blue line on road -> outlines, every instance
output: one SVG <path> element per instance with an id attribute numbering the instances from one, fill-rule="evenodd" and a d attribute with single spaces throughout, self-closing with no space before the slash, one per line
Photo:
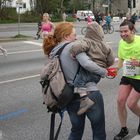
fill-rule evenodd
<path id="1" fill-rule="evenodd" d="M 29 110 L 27 109 L 21 109 L 14 112 L 12 112 L 2 115 L 0 115 L 0 121 L 7 120 L 11 118 L 16 117 L 22 114 L 23 113 L 27 112 Z"/>

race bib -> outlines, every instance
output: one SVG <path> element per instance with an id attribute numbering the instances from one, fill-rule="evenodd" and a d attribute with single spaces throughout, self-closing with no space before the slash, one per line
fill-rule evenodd
<path id="1" fill-rule="evenodd" d="M 126 76 L 133 76 L 140 75 L 140 67 L 138 66 L 133 66 L 130 60 L 125 60 L 123 64 L 123 75 Z"/>

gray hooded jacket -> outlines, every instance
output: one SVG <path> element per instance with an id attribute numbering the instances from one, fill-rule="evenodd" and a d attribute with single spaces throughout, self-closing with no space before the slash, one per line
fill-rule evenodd
<path id="1" fill-rule="evenodd" d="M 107 72 L 107 70 L 103 68 L 102 68 L 99 66 L 88 57 L 86 53 L 81 53 L 76 56 L 76 59 L 73 59 L 71 56 L 70 49 L 71 49 L 74 42 L 72 42 L 65 46 L 65 47 L 62 52 L 60 57 L 63 71 L 64 71 L 65 79 L 66 77 L 67 82 L 73 85 L 73 81 L 76 74 L 78 70 L 79 64 L 79 62 L 81 66 L 87 70 L 91 72 L 94 72 L 102 76 L 102 77 L 106 77 L 105 76 Z M 98 90 L 96 85 L 95 82 L 89 82 L 91 83 L 87 83 L 85 88 L 86 88 L 87 91 L 91 91 Z M 54 48 L 50 54 L 50 59 L 54 57 L 57 51 L 66 43 L 68 42 L 65 42 L 67 41 L 63 42 L 58 45 Z"/>

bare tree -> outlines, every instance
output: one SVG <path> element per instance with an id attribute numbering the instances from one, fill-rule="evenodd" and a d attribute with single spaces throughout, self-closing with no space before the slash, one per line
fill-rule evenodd
<path id="1" fill-rule="evenodd" d="M 63 5 L 64 0 L 60 0 L 60 13 L 62 16 L 63 8 L 64 8 Z"/>

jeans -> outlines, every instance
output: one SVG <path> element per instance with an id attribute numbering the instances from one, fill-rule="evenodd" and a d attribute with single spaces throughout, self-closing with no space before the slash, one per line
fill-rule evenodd
<path id="1" fill-rule="evenodd" d="M 110 22 L 106 22 L 107 28 L 108 29 L 110 30 L 111 23 Z"/>
<path id="2" fill-rule="evenodd" d="M 90 109 L 90 110 L 85 113 L 81 115 L 77 115 L 77 112 L 79 108 L 80 101 L 78 100 L 79 99 L 75 100 L 68 105 L 67 109 L 70 119 L 72 125 L 71 132 L 69 136 L 68 140 L 82 140 L 82 138 L 84 130 L 85 125 L 85 121 L 86 115 L 89 120 L 90 120 L 92 131 L 92 140 L 106 140 L 105 123 L 104 106 L 103 99 L 101 94 L 100 91 L 90 91 L 88 95 L 90 99 L 92 99 L 95 103 Z"/>

